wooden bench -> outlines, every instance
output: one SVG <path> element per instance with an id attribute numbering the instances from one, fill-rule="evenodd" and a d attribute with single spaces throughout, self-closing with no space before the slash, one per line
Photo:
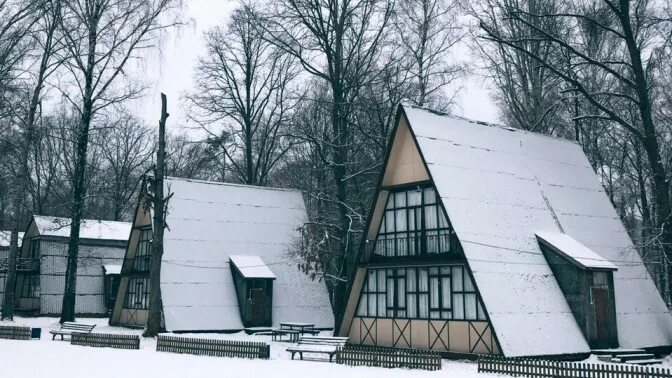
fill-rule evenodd
<path id="1" fill-rule="evenodd" d="M 71 335 L 75 332 L 86 333 L 90 333 L 96 325 L 85 324 L 73 322 L 63 322 L 58 330 L 52 330 L 49 332 L 53 335 L 51 340 L 55 340 L 56 335 L 61 335 L 61 339 L 62 341 L 65 335 Z"/>
<path id="2" fill-rule="evenodd" d="M 294 356 L 297 352 L 303 361 L 303 353 L 315 353 L 328 354 L 330 363 L 332 361 L 333 357 L 337 352 L 339 347 L 344 347 L 349 337 L 338 337 L 316 336 L 304 336 L 299 339 L 297 346 L 287 348 L 287 351 L 291 353 L 291 358 L 294 359 Z"/>

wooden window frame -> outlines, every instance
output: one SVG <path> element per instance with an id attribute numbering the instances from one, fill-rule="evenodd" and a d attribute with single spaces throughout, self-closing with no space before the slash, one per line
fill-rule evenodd
<path id="1" fill-rule="evenodd" d="M 133 260 L 133 271 L 140 272 L 149 272 L 150 268 L 151 252 L 153 236 L 151 227 L 144 227 L 139 230 L 140 234 L 139 235 L 138 242 Z"/>
<path id="2" fill-rule="evenodd" d="M 130 277 L 126 289 L 126 294 L 124 299 L 123 308 L 128 309 L 141 310 L 145 310 L 149 308 L 149 304 L 150 282 L 149 277 Z M 141 286 L 142 286 L 141 290 L 139 292 L 135 291 Z M 138 285 L 139 282 L 142 282 L 142 285 Z"/>

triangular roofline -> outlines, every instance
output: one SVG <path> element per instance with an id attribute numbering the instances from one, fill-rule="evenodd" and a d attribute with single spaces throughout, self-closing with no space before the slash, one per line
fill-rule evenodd
<path id="1" fill-rule="evenodd" d="M 404 108 L 404 104 L 400 104 L 395 115 L 395 124 L 387 144 L 385 159 L 372 201 L 368 216 L 364 235 L 370 229 L 373 218 L 373 210 L 378 200 L 378 196 L 382 187 L 390 157 L 402 116 L 406 121 L 406 125 L 426 171 L 430 181 L 435 187 L 435 182 L 427 163 L 422 150 L 419 145 L 413 128 Z M 365 249 L 366 237 L 363 237 L 355 259 L 355 264 L 350 275 L 346 292 L 347 296 L 346 301 L 342 307 L 339 318 L 335 325 L 334 334 L 339 334 L 343 321 L 343 315 L 346 311 L 347 301 L 350 297 L 355 278 L 364 248 Z M 473 276 L 471 268 L 468 259 L 465 254 L 464 263 L 468 274 L 477 292 L 480 292 L 478 285 Z M 492 335 L 499 351 L 503 353 L 495 328 L 490 324 Z M 448 222 L 450 222 L 450 216 L 445 209 L 441 196 L 437 192 L 437 200 L 447 215 Z M 483 308 L 488 319 L 490 318 L 485 300 L 481 300 Z M 455 231 L 455 236 L 461 248 L 461 242 L 458 235 Z"/>

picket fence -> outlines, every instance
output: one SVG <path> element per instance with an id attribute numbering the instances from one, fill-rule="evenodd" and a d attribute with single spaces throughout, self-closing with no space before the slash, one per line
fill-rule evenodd
<path id="1" fill-rule="evenodd" d="M 432 371 L 441 369 L 441 357 L 438 352 L 430 351 L 382 347 L 353 345 L 347 345 L 338 349 L 336 355 L 336 362 L 340 364 L 344 364 L 352 366 L 368 366 L 392 368 L 404 368 L 430 370 Z"/>
<path id="2" fill-rule="evenodd" d="M 510 358 L 495 356 L 481 356 L 478 361 L 478 372 L 505 374 L 513 376 L 519 376 L 539 378 L 563 378 L 567 377 L 592 378 L 672 378 L 670 369 L 639 366 L 624 364 L 602 364 L 578 362 L 569 362 Z"/>
<path id="3" fill-rule="evenodd" d="M 140 349 L 140 337 L 137 335 L 111 334 L 101 333 L 95 333 L 73 332 L 71 335 L 71 345 L 87 346 L 92 347 L 106 347 L 122 349 Z"/>
<path id="4" fill-rule="evenodd" d="M 31 340 L 31 327 L 13 326 L 0 326 L 0 338 L 3 339 L 26 340 Z"/>
<path id="5" fill-rule="evenodd" d="M 260 342 L 250 342 L 227 340 L 182 337 L 162 334 L 158 336 L 156 350 L 165 352 L 180 353 L 225 357 L 233 357 L 267 359 L 270 357 L 270 345 Z"/>

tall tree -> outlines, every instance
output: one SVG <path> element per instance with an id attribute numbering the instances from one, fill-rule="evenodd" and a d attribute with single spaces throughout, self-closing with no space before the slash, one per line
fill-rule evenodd
<path id="1" fill-rule="evenodd" d="M 16 174 L 14 193 L 12 197 L 12 210 L 13 216 L 8 264 L 8 271 L 2 305 L 2 318 L 13 318 L 14 297 L 15 293 L 14 289 L 18 251 L 18 234 L 25 220 L 28 207 L 27 199 L 28 189 L 31 183 L 31 170 L 29 164 L 33 144 L 36 119 L 38 112 L 38 107 L 42 99 L 43 91 L 47 79 L 59 65 L 60 61 L 55 55 L 59 45 L 56 29 L 60 21 L 60 0 L 46 0 L 41 4 L 39 21 L 34 24 L 37 28 L 33 34 L 35 40 L 40 49 L 40 57 L 37 62 L 37 70 L 31 90 L 28 94 L 30 99 L 27 106 L 19 106 L 18 109 L 25 109 L 25 114 L 19 114 L 17 118 L 20 122 L 22 137 L 18 148 L 19 152 L 18 167 Z"/>
<path id="2" fill-rule="evenodd" d="M 90 127 L 97 113 L 113 104 L 137 97 L 143 88 L 128 82 L 124 85 L 120 85 L 124 75 L 124 69 L 129 61 L 137 57 L 138 51 L 151 47 L 159 30 L 164 29 L 175 24 L 171 20 L 166 24 L 164 15 L 179 4 L 178 0 L 75 0 L 65 2 L 62 29 L 68 54 L 67 67 L 74 82 L 74 95 L 66 88 L 61 92 L 77 109 L 80 117 L 76 138 L 76 154 L 72 198 L 72 211 L 68 249 L 68 260 L 65 278 L 65 286 L 61 317 L 61 322 L 75 320 L 76 283 L 79 236 L 86 192 L 86 166 Z"/>
<path id="3" fill-rule="evenodd" d="M 327 96 L 318 100 L 325 102 L 319 104 L 329 115 L 329 132 L 318 136 L 304 135 L 305 142 L 314 144 L 323 166 L 327 167 L 332 190 L 322 198 L 329 203 L 329 213 L 334 216 L 322 225 L 319 233 L 331 235 L 328 244 L 337 246 L 332 249 L 333 261 L 336 268 L 332 288 L 335 309 L 342 308 L 348 267 L 352 261 L 363 221 L 362 211 L 354 210 L 361 207 L 356 199 L 361 189 L 354 185 L 362 172 L 370 172 L 371 167 L 362 166 L 354 153 L 357 140 L 354 136 L 356 128 L 353 117 L 361 92 L 367 83 L 380 79 L 377 63 L 383 51 L 389 31 L 394 5 L 392 0 L 279 0 L 272 5 L 267 19 L 260 23 L 266 30 L 267 38 L 279 48 L 294 56 L 308 73 L 326 85 L 328 89 Z"/>
<path id="4" fill-rule="evenodd" d="M 197 91 L 188 97 L 192 110 L 192 117 L 212 136 L 211 140 L 219 145 L 235 181 L 253 185 L 266 185 L 273 170 L 290 148 L 292 143 L 288 135 L 289 115 L 299 101 L 292 89 L 292 81 L 297 73 L 293 57 L 278 49 L 265 38 L 266 31 L 255 25 L 260 16 L 252 7 L 242 7 L 234 11 L 226 29 L 216 27 L 205 34 L 207 55 L 200 59 L 196 72 Z"/>

